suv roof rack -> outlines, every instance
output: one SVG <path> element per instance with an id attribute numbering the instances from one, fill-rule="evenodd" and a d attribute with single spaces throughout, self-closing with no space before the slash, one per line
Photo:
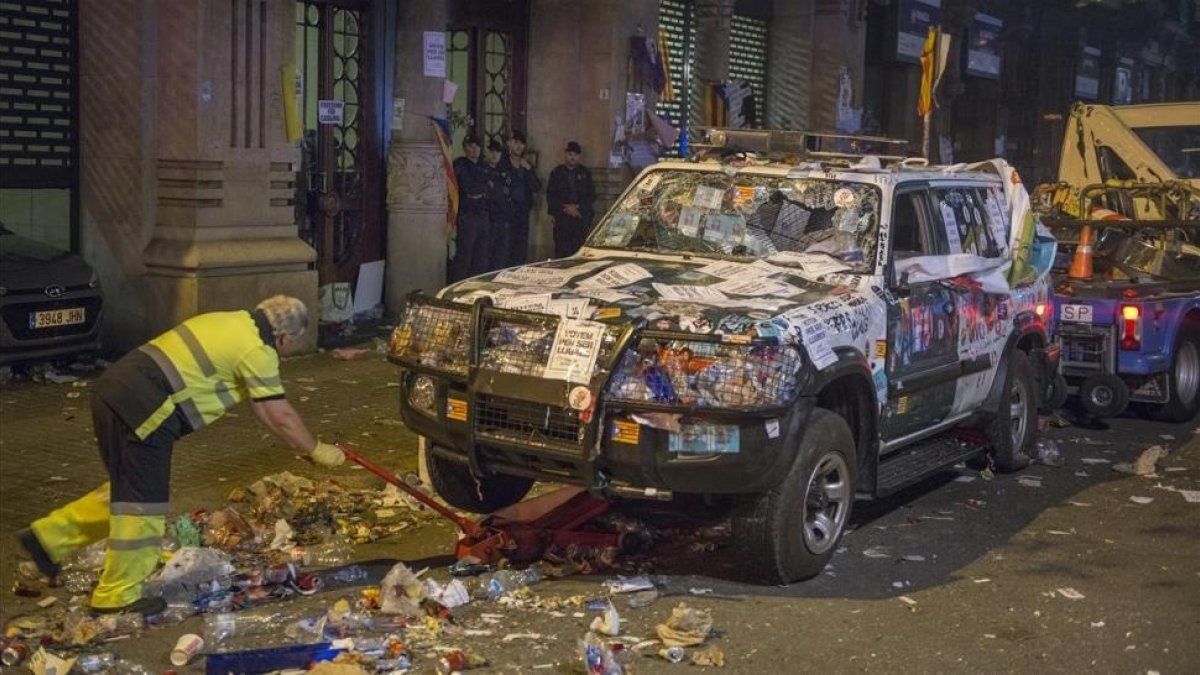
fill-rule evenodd
<path id="1" fill-rule="evenodd" d="M 866 157 L 878 158 L 881 165 L 886 162 L 898 162 L 907 159 L 904 155 L 883 153 L 878 151 L 907 145 L 909 141 L 895 138 L 827 133 L 797 130 L 761 129 L 744 129 L 720 127 L 699 126 L 694 128 L 701 136 L 689 145 L 697 151 L 693 156 L 713 151 L 762 155 L 792 155 L 804 160 L 826 161 L 843 165 L 859 164 Z M 876 146 L 870 150 L 864 147 Z"/>

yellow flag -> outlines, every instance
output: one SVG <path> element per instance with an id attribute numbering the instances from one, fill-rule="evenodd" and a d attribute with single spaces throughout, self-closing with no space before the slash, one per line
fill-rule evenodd
<path id="1" fill-rule="evenodd" d="M 919 97 L 917 109 L 919 116 L 923 117 L 933 111 L 933 94 L 935 74 L 937 32 L 932 25 L 928 31 L 927 37 L 924 43 L 920 59 L 922 72 Z"/>

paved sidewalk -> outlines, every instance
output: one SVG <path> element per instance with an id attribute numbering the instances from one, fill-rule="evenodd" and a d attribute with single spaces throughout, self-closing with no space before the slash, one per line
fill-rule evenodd
<path id="1" fill-rule="evenodd" d="M 104 471 L 92 433 L 89 406 L 90 386 L 84 381 L 71 384 L 10 383 L 0 387 L 0 585 L 0 608 L 8 603 L 17 553 L 14 534 L 43 513 L 88 491 L 104 480 Z M 398 472 L 417 470 L 417 438 L 398 422 L 398 370 L 375 351 L 355 361 L 338 361 L 326 352 L 285 360 L 281 369 L 286 391 L 314 433 L 328 441 L 348 441 L 367 455 Z M 322 470 L 301 459 L 258 423 L 248 405 L 242 404 L 212 426 L 182 439 L 173 452 L 171 513 L 223 505 L 230 489 L 283 469 L 305 476 L 318 476 Z M 377 480 L 362 471 L 338 470 L 339 479 Z"/>

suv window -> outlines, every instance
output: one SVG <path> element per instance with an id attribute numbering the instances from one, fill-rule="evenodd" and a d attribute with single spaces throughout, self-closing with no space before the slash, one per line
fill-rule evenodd
<path id="1" fill-rule="evenodd" d="M 950 255 L 963 253 L 985 257 L 999 257 L 1003 252 L 1005 240 L 1000 234 L 1008 230 L 999 223 L 993 224 L 994 215 L 988 213 L 988 205 L 983 189 L 975 187 L 940 188 L 933 191 L 941 224 L 946 234 Z"/>
<path id="2" fill-rule="evenodd" d="M 925 190 L 915 190 L 896 194 L 894 201 L 894 209 L 892 221 L 892 239 L 893 259 L 900 260 L 917 256 L 931 255 L 936 253 L 936 249 L 929 240 L 925 228 L 921 228 L 920 205 L 925 199 Z"/>
<path id="3" fill-rule="evenodd" d="M 786 176 L 672 169 L 662 169 L 645 174 L 594 230 L 588 240 L 587 246 L 672 254 L 685 252 L 743 257 L 764 257 L 783 252 L 828 254 L 848 265 L 853 272 L 870 273 L 874 268 L 878 238 L 880 190 L 872 184 L 816 178 L 790 178 Z"/>

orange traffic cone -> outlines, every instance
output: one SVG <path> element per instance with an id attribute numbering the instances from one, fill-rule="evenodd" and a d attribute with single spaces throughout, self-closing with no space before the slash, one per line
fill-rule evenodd
<path id="1" fill-rule="evenodd" d="M 1084 225 L 1081 230 L 1079 240 L 1068 273 L 1069 279 L 1084 280 L 1091 280 L 1093 276 L 1093 234 L 1091 225 Z"/>

